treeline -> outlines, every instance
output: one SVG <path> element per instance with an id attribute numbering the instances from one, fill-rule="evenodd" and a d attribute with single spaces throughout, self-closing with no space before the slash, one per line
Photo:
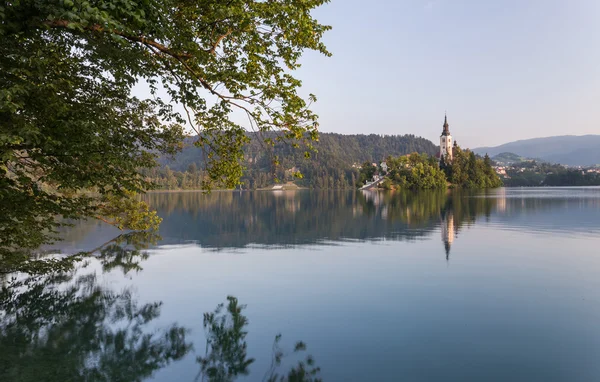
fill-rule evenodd
<path id="1" fill-rule="evenodd" d="M 527 162 L 522 162 L 506 168 L 507 177 L 503 183 L 508 187 L 523 187 L 546 186 L 600 186 L 600 174 L 594 171 L 590 172 L 580 169 L 570 169 L 558 164 L 540 163 L 532 160 Z"/>
<path id="2" fill-rule="evenodd" d="M 320 133 L 318 141 L 313 143 L 314 151 L 309 151 L 310 156 L 306 157 L 304 148 L 294 148 L 291 144 L 284 142 L 276 142 L 274 146 L 265 145 L 255 134 L 250 134 L 251 142 L 245 147 L 244 162 L 245 169 L 241 189 L 257 189 L 271 186 L 277 181 L 282 183 L 292 181 L 299 186 L 320 189 L 349 189 L 355 187 L 359 176 L 357 165 L 364 162 L 380 162 L 390 155 L 399 156 L 414 152 L 432 155 L 437 151 L 437 147 L 429 140 L 411 135 L 394 136 L 366 135 L 346 135 L 330 133 Z M 193 146 L 193 138 L 185 140 L 184 149 L 173 158 L 160 158 L 161 168 L 143 171 L 143 175 L 162 189 L 192 189 L 201 187 L 205 175 L 203 171 L 204 162 L 204 153 L 201 148 Z"/>
<path id="3" fill-rule="evenodd" d="M 157 189 L 172 190 L 176 190 L 199 189 L 203 187 L 203 182 L 207 180 L 205 172 L 199 168 L 195 163 L 190 163 L 185 171 L 175 171 L 171 169 L 169 165 L 147 169 L 141 169 L 140 172 L 143 177 L 154 184 Z"/>
<path id="4" fill-rule="evenodd" d="M 600 186 L 600 173 L 590 173 L 584 172 L 580 170 L 570 170 L 559 173 L 547 174 L 544 181 L 544 185 L 551 186 Z"/>
<path id="5" fill-rule="evenodd" d="M 476 155 L 473 151 L 468 150 L 463 150 L 458 146 L 455 145 L 453 149 L 453 159 L 451 162 L 444 158 L 440 161 L 440 167 L 444 172 L 449 183 L 458 188 L 479 189 L 501 187 L 503 183 L 494 170 L 491 159 L 487 154 L 482 158 Z"/>

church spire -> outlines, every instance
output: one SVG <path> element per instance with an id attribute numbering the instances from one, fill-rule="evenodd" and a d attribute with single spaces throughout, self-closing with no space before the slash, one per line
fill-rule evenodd
<path id="1" fill-rule="evenodd" d="M 449 125 L 447 121 L 447 115 L 445 112 L 445 120 L 444 122 L 442 135 L 450 135 L 449 129 Z"/>

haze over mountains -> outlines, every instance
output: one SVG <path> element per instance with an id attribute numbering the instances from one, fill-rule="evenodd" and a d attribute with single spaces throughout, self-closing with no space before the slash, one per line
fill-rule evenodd
<path id="1" fill-rule="evenodd" d="M 522 140 L 508 143 L 494 147 L 485 147 L 475 148 L 473 151 L 481 155 L 487 154 L 492 157 L 502 153 L 513 153 L 526 158 L 537 158 L 550 163 L 556 163 L 573 166 L 590 166 L 600 164 L 600 135 L 588 135 L 580 136 L 566 135 L 564 136 L 559 136 Z"/>

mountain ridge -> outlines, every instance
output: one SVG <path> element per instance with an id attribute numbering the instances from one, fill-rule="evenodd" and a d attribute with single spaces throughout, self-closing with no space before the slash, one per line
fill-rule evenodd
<path id="1" fill-rule="evenodd" d="M 486 147 L 480 147 L 473 149 L 474 152 L 481 155 L 487 154 L 492 157 L 505 152 L 513 153 L 526 158 L 537 158 L 552 163 L 558 163 L 573 166 L 590 166 L 600 164 L 600 135 L 590 134 L 585 135 L 566 135 L 534 138 L 515 141 L 496 146 Z"/>

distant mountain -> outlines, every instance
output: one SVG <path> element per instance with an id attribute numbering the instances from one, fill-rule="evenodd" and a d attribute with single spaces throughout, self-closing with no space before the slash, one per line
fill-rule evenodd
<path id="1" fill-rule="evenodd" d="M 491 157 L 504 153 L 513 153 L 519 156 L 527 158 L 538 158 L 544 161 L 552 163 L 557 163 L 574 166 L 587 166 L 600 164 L 600 135 L 595 135 L 575 136 L 567 135 L 542 138 L 537 138 L 512 142 L 494 147 L 484 147 L 473 149 L 474 152 L 481 155 L 487 154 Z"/>

